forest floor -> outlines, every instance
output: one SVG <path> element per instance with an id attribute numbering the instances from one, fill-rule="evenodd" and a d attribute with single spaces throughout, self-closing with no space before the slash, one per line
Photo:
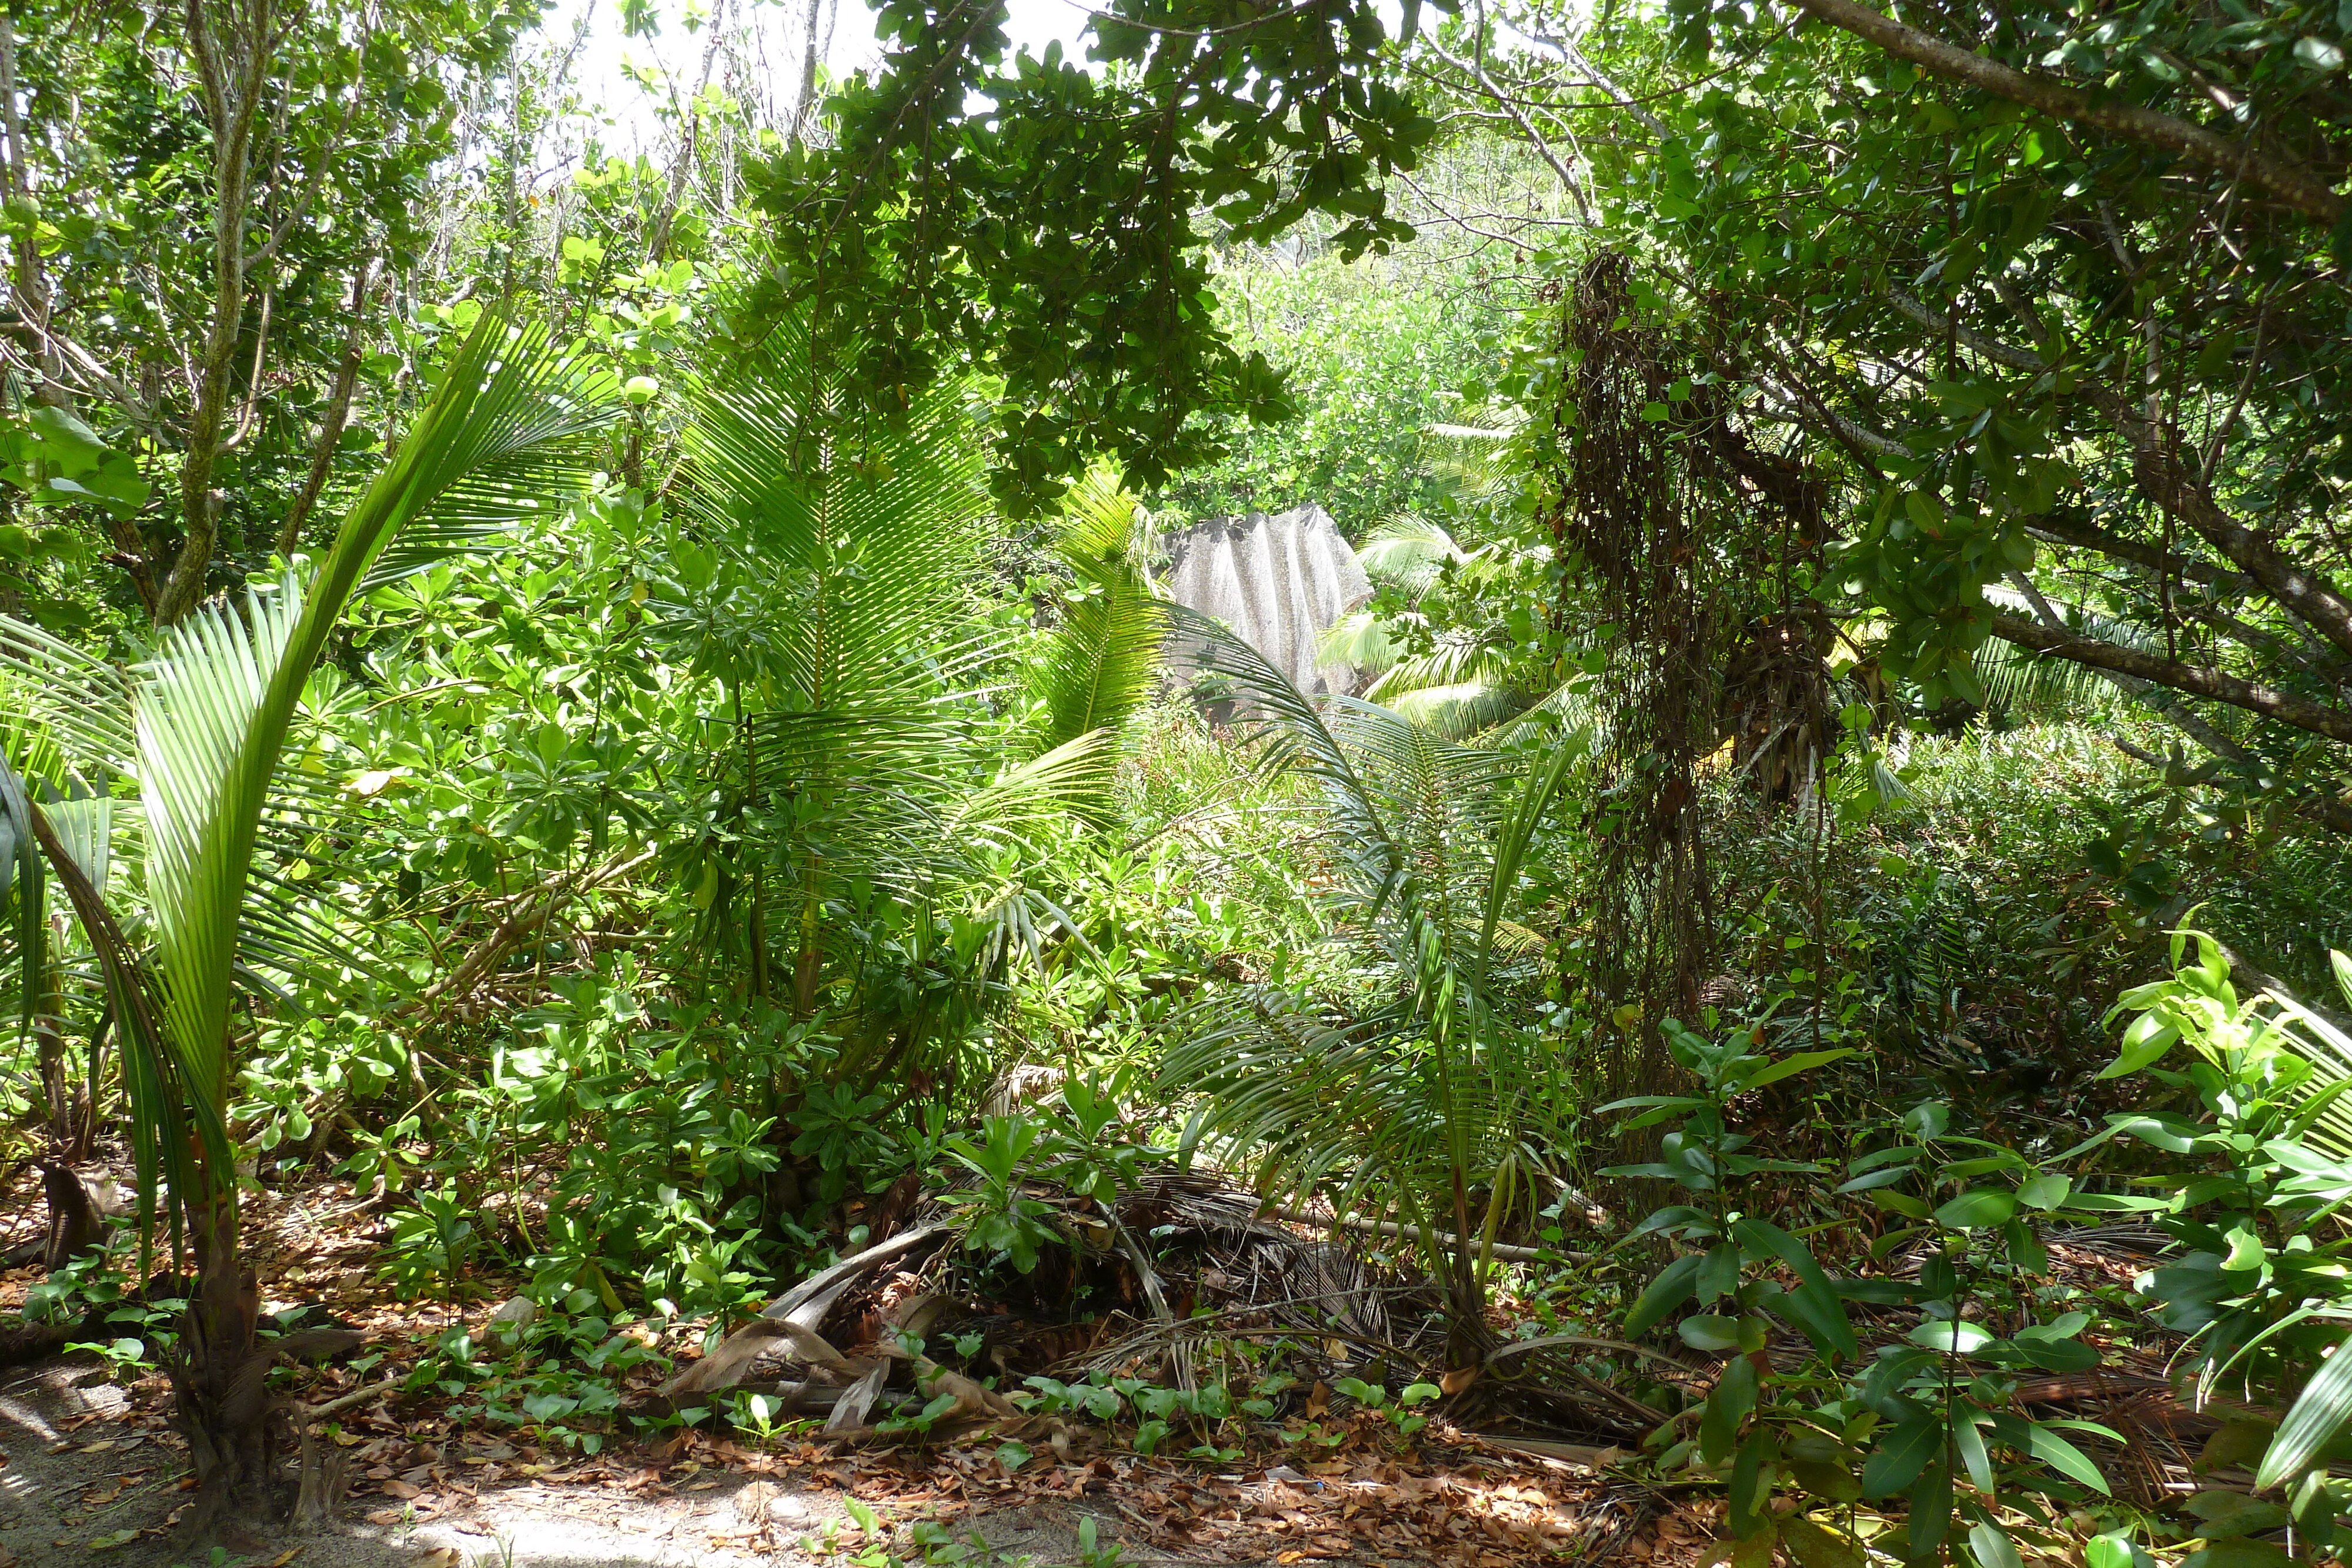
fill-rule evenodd
<path id="1" fill-rule="evenodd" d="M 333 1440 L 348 1448 L 350 1486 L 331 1528 L 303 1538 L 274 1531 L 233 1539 L 220 1554 L 191 1550 L 175 1526 L 189 1504 L 184 1442 L 167 1425 L 168 1386 L 152 1372 L 124 1384 L 88 1352 L 0 1375 L 0 1568 L 747 1568 L 822 1562 L 879 1568 L 891 1559 L 983 1568 L 1113 1568 L 1113 1564 L 1424 1564 L 1488 1568 L 1546 1561 L 1689 1563 L 1714 1536 L 1707 1512 L 1612 1473 L 1544 1456 L 1500 1451 L 1434 1423 L 1415 1445 L 1350 1444 L 1318 1464 L 1280 1450 L 1215 1463 L 1139 1457 L 1081 1427 L 1067 1457 L 1043 1451 L 1013 1471 L 985 1442 L 893 1449 L 782 1437 L 767 1444 L 678 1427 L 648 1443 L 620 1439 L 595 1455 L 528 1442 L 518 1430 L 453 1429 L 445 1398 L 377 1398 L 341 1416 Z M 440 1305 L 393 1303 L 370 1266 L 379 1247 L 346 1188 L 324 1182 L 299 1192 L 258 1194 L 250 1209 L 267 1308 L 316 1301 L 364 1331 L 385 1361 L 365 1375 L 332 1367 L 298 1373 L 311 1401 L 358 1389 L 425 1352 L 453 1322 Z M 38 1229 L 39 1189 L 17 1185 L 11 1232 Z M 0 1312 L 15 1308 L 37 1272 L 0 1275 Z M 484 1300 L 454 1314 L 480 1328 L 497 1304 Z M 1096 1544 L 1090 1563 L 1080 1532 L 1090 1520 Z"/>

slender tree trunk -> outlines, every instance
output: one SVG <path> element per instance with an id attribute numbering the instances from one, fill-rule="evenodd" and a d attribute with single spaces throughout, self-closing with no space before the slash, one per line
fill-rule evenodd
<path id="1" fill-rule="evenodd" d="M 300 541 L 301 529 L 324 490 L 341 434 L 347 425 L 359 376 L 364 361 L 366 308 L 377 274 L 377 262 L 372 257 L 364 261 L 354 277 L 351 304 L 352 317 L 326 413 L 304 486 L 285 515 L 275 544 L 280 557 L 290 557 Z"/>
<path id="2" fill-rule="evenodd" d="M 820 33 L 820 23 L 825 13 L 825 0 L 808 0 L 803 20 L 804 33 L 804 53 L 789 141 L 797 145 L 803 143 L 814 120 L 816 76 L 824 47 L 824 38 Z"/>
<path id="3" fill-rule="evenodd" d="M 63 366 L 50 330 L 50 292 L 37 244 L 22 244 L 16 249 L 14 282 L 18 309 L 35 340 L 34 349 L 44 382 L 33 393 L 38 402 L 61 406 L 67 400 L 58 381 Z M 5 9 L 0 9 L 0 133 L 5 137 L 6 193 L 13 200 L 28 202 L 32 194 L 25 146 L 25 133 L 18 104 L 13 20 Z"/>
<path id="4" fill-rule="evenodd" d="M 157 622 L 169 625 L 182 619 L 201 601 L 217 543 L 221 497 L 213 482 L 222 446 L 236 351 L 242 331 L 247 298 L 245 241 L 251 180 L 253 131 L 268 64 L 274 16 L 270 0 L 230 0 L 225 5 L 188 0 L 185 19 L 211 131 L 214 194 L 211 317 L 197 359 L 193 402 L 179 484 L 185 538 L 154 606 Z"/>
<path id="5" fill-rule="evenodd" d="M 52 961 L 39 985 L 40 1003 L 33 1025 L 38 1071 L 48 1118 L 48 1131 L 53 1145 L 62 1157 L 71 1160 L 75 1135 L 74 1101 L 68 1082 L 66 1045 L 62 1031 L 64 1003 L 61 975 Z"/>
<path id="6" fill-rule="evenodd" d="M 676 216 L 683 199 L 698 152 L 702 96 L 709 82 L 721 45 L 727 16 L 725 0 L 716 0 L 708 23 L 709 32 L 693 99 L 687 107 L 679 149 L 670 172 L 663 205 L 650 236 L 647 250 L 651 261 L 667 261 Z M 631 433 L 632 453 L 635 449 L 636 431 Z"/>
<path id="7" fill-rule="evenodd" d="M 15 249 L 11 279 L 24 331 L 28 336 L 41 379 L 31 393 L 37 402 L 70 411 L 73 401 L 64 380 L 64 361 L 52 320 L 52 294 L 37 245 L 25 244 Z M 33 194 L 26 148 L 26 132 L 17 101 L 16 54 L 12 17 L 0 7 L 0 138 L 5 138 L 5 191 L 10 200 L 29 201 Z M 125 567 L 143 606 L 152 614 L 160 592 L 146 558 L 147 544 L 134 522 L 110 516 L 105 528 L 115 548 L 110 558 Z M 0 605 L 13 612 L 16 606 Z"/>

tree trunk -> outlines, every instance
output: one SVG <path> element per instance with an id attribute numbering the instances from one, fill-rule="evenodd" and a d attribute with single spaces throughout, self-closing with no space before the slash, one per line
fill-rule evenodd
<path id="1" fill-rule="evenodd" d="M 212 138 L 213 197 L 212 313 L 196 360 L 193 402 L 179 476 L 184 541 L 160 591 L 154 612 L 159 624 L 176 623 L 202 600 L 216 542 L 222 500 L 212 482 L 223 443 L 232 368 L 243 327 L 247 296 L 246 250 L 253 130 L 269 63 L 274 13 L 268 0 L 255 0 L 215 23 L 216 7 L 190 0 L 185 16 Z"/>
<path id="2" fill-rule="evenodd" d="M 188 1442 L 198 1493 L 188 1528 L 196 1538 L 208 1535 L 234 1511 L 265 1507 L 268 1457 L 265 1419 L 269 1406 L 264 1379 L 269 1359 L 256 1350 L 256 1327 L 259 1301 L 256 1275 L 242 1264 L 238 1247 L 237 1213 L 233 1188 L 200 1194 L 187 1207 L 197 1280 L 170 1375 L 177 1399 L 173 1422 Z"/>
<path id="3" fill-rule="evenodd" d="M 53 961 L 39 984 L 39 1006 L 32 1025 L 38 1071 L 47 1118 L 47 1129 L 54 1148 L 65 1158 L 71 1160 L 76 1141 L 74 1099 L 68 1082 L 66 1044 L 62 1032 L 64 1004 L 61 974 Z"/>
<path id="4" fill-rule="evenodd" d="M 42 1260 L 44 1269 L 53 1273 L 75 1257 L 104 1240 L 104 1221 L 89 1189 L 70 1166 L 43 1157 L 37 1162 L 43 1173 L 45 1196 L 49 1218 Z"/>

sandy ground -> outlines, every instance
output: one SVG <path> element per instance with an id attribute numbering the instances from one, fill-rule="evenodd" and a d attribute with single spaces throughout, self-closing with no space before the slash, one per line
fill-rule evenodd
<path id="1" fill-rule="evenodd" d="M 183 1449 L 89 1363 L 66 1361 L 19 1370 L 0 1388 L 0 1568 L 852 1568 L 868 1546 L 837 1490 L 819 1476 L 672 1468 L 656 1489 L 612 1481 L 570 1485 L 508 1475 L 478 1485 L 453 1485 L 392 1507 L 381 1495 L 348 1500 L 331 1530 L 303 1537 L 279 1531 L 239 1539 L 221 1555 L 191 1550 L 170 1523 L 187 1503 Z M 1099 1547 L 1120 1546 L 1120 1563 L 1139 1568 L 1183 1563 L 1387 1565 L 1417 1560 L 1312 1547 L 1278 1523 L 1227 1529 L 1213 1557 L 1177 1555 L 1146 1545 L 1113 1495 L 1069 1500 L 1027 1499 L 950 1520 L 962 1568 L 1075 1568 L 1080 1562 L 1079 1524 L 1094 1518 Z M 913 1563 L 924 1561 L 904 1512 L 887 1531 L 888 1550 Z M 496 1462 L 459 1449 L 456 1462 L 494 1475 Z"/>
<path id="2" fill-rule="evenodd" d="M 735 1568 L 847 1561 L 864 1544 L 837 1491 L 798 1480 L 711 1472 L 655 1497 L 613 1486 L 559 1486 L 520 1478 L 391 1509 L 379 1497 L 350 1500 L 331 1532 L 242 1540 L 223 1564 L 275 1564 L 284 1568 Z M 134 1429 L 126 1396 L 87 1364 L 55 1363 L 17 1373 L 0 1390 L 0 1568 L 213 1568 L 212 1553 L 191 1552 L 164 1523 L 185 1503 L 182 1451 L 170 1437 Z M 961 1529 L 978 1528 L 998 1563 L 1076 1563 L 1079 1510 L 1027 1505 L 981 1514 Z M 1118 1537 L 1122 1521 L 1108 1511 L 1097 1523 L 1104 1543 Z M 1126 1561 L 1141 1564 L 1173 1561 L 1162 1553 L 1129 1548 Z M 895 1546 L 920 1560 L 901 1527 Z M 829 1522 L 837 1532 L 831 1554 L 823 1540 Z"/>

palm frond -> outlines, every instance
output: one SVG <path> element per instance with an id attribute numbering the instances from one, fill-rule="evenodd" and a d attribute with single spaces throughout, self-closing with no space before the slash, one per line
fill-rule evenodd
<path id="1" fill-rule="evenodd" d="M 1319 668 L 1352 668 L 1375 681 L 1391 668 L 1402 654 L 1399 644 L 1391 633 L 1391 620 L 1367 607 L 1341 615 L 1318 637 L 1315 658 Z"/>
<path id="2" fill-rule="evenodd" d="M 1433 476 L 1460 501 L 1473 503 L 1491 501 L 1507 493 L 1517 478 L 1512 461 L 1512 445 L 1524 417 L 1515 412 L 1485 423 L 1437 423 L 1425 428 L 1421 457 Z"/>
<path id="3" fill-rule="evenodd" d="M 126 675 L 12 622 L 0 620 L 0 663 L 16 686 L 31 684 L 44 704 L 41 720 L 79 758 L 83 778 L 117 771 L 136 781 L 146 823 L 144 881 L 156 950 L 152 971 L 137 961 L 98 887 L 37 805 L 30 814 L 47 857 L 104 967 L 126 1040 L 125 1067 L 140 1145 L 142 1203 L 152 1204 L 155 1176 L 168 1166 L 175 1209 L 232 1195 L 226 1127 L 231 995 L 248 933 L 266 952 L 289 928 L 255 911 L 255 852 L 291 722 L 333 625 L 356 588 L 484 542 L 494 527 L 559 500 L 540 486 L 582 470 L 568 445 L 617 406 L 610 379 L 552 345 L 542 329 L 515 329 L 491 314 L 454 353 L 436 392 L 352 510 L 310 582 L 291 570 L 276 583 L 248 584 L 242 615 L 227 604 L 206 605 L 162 634 L 149 657 Z M 193 1147 L 202 1149 L 203 1171 L 182 1168 Z"/>
<path id="4" fill-rule="evenodd" d="M 897 686 L 923 650 L 968 641 L 971 587 L 982 565 L 989 522 L 980 446 L 971 438 L 962 387 L 949 383 L 921 396 L 903 423 L 887 429 L 845 426 L 825 416 L 835 398 L 794 347 L 803 335 L 779 330 L 766 350 L 733 368 L 724 386 L 708 380 L 690 387 L 682 488 L 685 510 L 695 525 L 783 597 L 761 622 L 767 667 L 782 689 L 803 706 L 823 707 Z"/>
<path id="5" fill-rule="evenodd" d="M 1365 693 L 1366 700 L 1381 704 L 1449 739 L 1464 739 L 1504 722 L 1535 699 L 1514 686 L 1510 667 L 1489 638 L 1475 632 L 1454 632 L 1440 637 L 1431 651 L 1395 662 Z"/>
<path id="6" fill-rule="evenodd" d="M 1114 738 L 1108 730 L 1097 728 L 1086 731 L 1045 753 L 1009 768 L 958 802 L 944 821 L 952 841 L 967 838 L 982 842 L 1039 846 L 1043 835 L 1066 824 L 1072 814 L 1091 810 L 1106 789 L 1117 755 Z"/>
<path id="7" fill-rule="evenodd" d="M 29 623 L 0 614 L 0 743 L 25 778 L 62 787 L 70 779 L 100 789 L 110 776 L 133 774 L 139 752 L 127 678 L 120 668 Z"/>
<path id="8" fill-rule="evenodd" d="M 1349 915 L 1386 956 L 1368 996 L 1383 998 L 1354 1017 L 1267 987 L 1208 998 L 1183 1016 L 1162 1068 L 1165 1086 L 1202 1095 L 1200 1125 L 1254 1171 L 1261 1188 L 1307 1191 L 1337 1180 L 1339 1207 L 1402 1212 L 1428 1234 L 1442 1205 L 1460 1210 L 1466 1190 L 1504 1170 L 1539 1166 L 1549 1155 L 1525 1140 L 1559 1102 L 1557 1059 L 1547 1060 L 1531 1033 L 1505 1023 L 1490 995 L 1498 954 L 1522 956 L 1530 936 L 1510 919 L 1527 855 L 1581 748 L 1580 731 L 1541 752 L 1459 747 L 1382 706 L 1353 699 L 1308 700 L 1239 639 L 1187 611 L 1183 638 L 1195 664 L 1229 683 L 1265 761 L 1301 771 L 1320 782 L 1330 855 L 1349 873 Z M 1452 1275 L 1466 1289 L 1467 1253 L 1458 1253 Z M 1489 1205 L 1505 1203 L 1508 1183 L 1496 1179 Z"/>
<path id="9" fill-rule="evenodd" d="M 206 604 L 164 633 L 155 655 L 136 672 L 136 714 L 141 749 L 139 777 L 148 827 L 147 894 L 154 913 L 168 1037 L 183 1075 L 197 1094 L 215 1097 L 199 1109 L 223 1114 L 236 947 L 256 838 L 282 730 L 273 736 L 265 706 L 300 613 L 299 583 L 289 574 L 274 595 L 251 591 L 243 621 L 225 606 Z"/>
<path id="10" fill-rule="evenodd" d="M 1097 469 L 1068 491 L 1058 549 L 1076 578 L 1076 590 L 1066 603 L 1063 617 L 1033 675 L 1045 710 L 1045 740 L 1049 748 L 1063 746 L 1095 729 L 1116 731 L 1149 698 L 1157 676 L 1167 623 L 1164 602 L 1153 595 L 1142 568 L 1137 504 L 1107 471 Z"/>
<path id="11" fill-rule="evenodd" d="M 0 749 L 0 911 L 14 909 L 13 936 L 20 976 L 19 1039 L 29 1034 L 36 1020 L 46 967 L 47 923 L 45 906 L 46 880 L 36 837 L 29 796 L 5 749 Z"/>
<path id="12" fill-rule="evenodd" d="M 575 439 L 611 423 L 622 403 L 613 371 L 592 361 L 583 347 L 557 343 L 544 324 L 514 325 L 500 312 L 488 312 L 450 359 L 433 399 L 409 429 L 386 466 L 347 515 L 321 572 L 320 589 L 339 613 L 353 585 L 369 590 L 504 538 L 523 517 L 551 514 L 584 491 L 595 467 L 594 455 Z"/>
<path id="13" fill-rule="evenodd" d="M 1252 727 L 1246 740 L 1258 751 L 1261 768 L 1294 768 L 1318 782 L 1348 859 L 1358 865 L 1381 865 L 1382 886 L 1391 885 L 1403 872 L 1403 855 L 1379 804 L 1349 754 L 1325 724 L 1324 710 L 1299 690 L 1259 652 L 1213 618 L 1184 606 L 1171 605 L 1171 624 L 1181 633 L 1180 655 L 1194 673 L 1231 685 L 1236 698 L 1236 715 Z M 1349 699 L 1329 699 L 1336 709 Z"/>
<path id="14" fill-rule="evenodd" d="M 1359 559 L 1371 580 L 1417 601 L 1434 587 L 1448 564 L 1459 565 L 1469 559 L 1445 528 L 1412 514 L 1399 514 L 1378 524 L 1356 548 Z"/>
<path id="15" fill-rule="evenodd" d="M 2097 669 L 2074 661 L 2053 657 L 1994 638 L 1976 650 L 1976 668 L 1983 692 L 1982 708 L 1990 713 L 2011 714 L 2035 710 L 2074 712 L 2084 710 L 2115 693 L 2115 688 Z M 2074 633 L 2145 652 L 2161 650 L 2146 629 L 2077 604 L 2049 601 Z M 2032 608 L 2022 594 L 2001 584 L 1988 586 L 1986 599 L 2017 613 L 2032 615 Z"/>

